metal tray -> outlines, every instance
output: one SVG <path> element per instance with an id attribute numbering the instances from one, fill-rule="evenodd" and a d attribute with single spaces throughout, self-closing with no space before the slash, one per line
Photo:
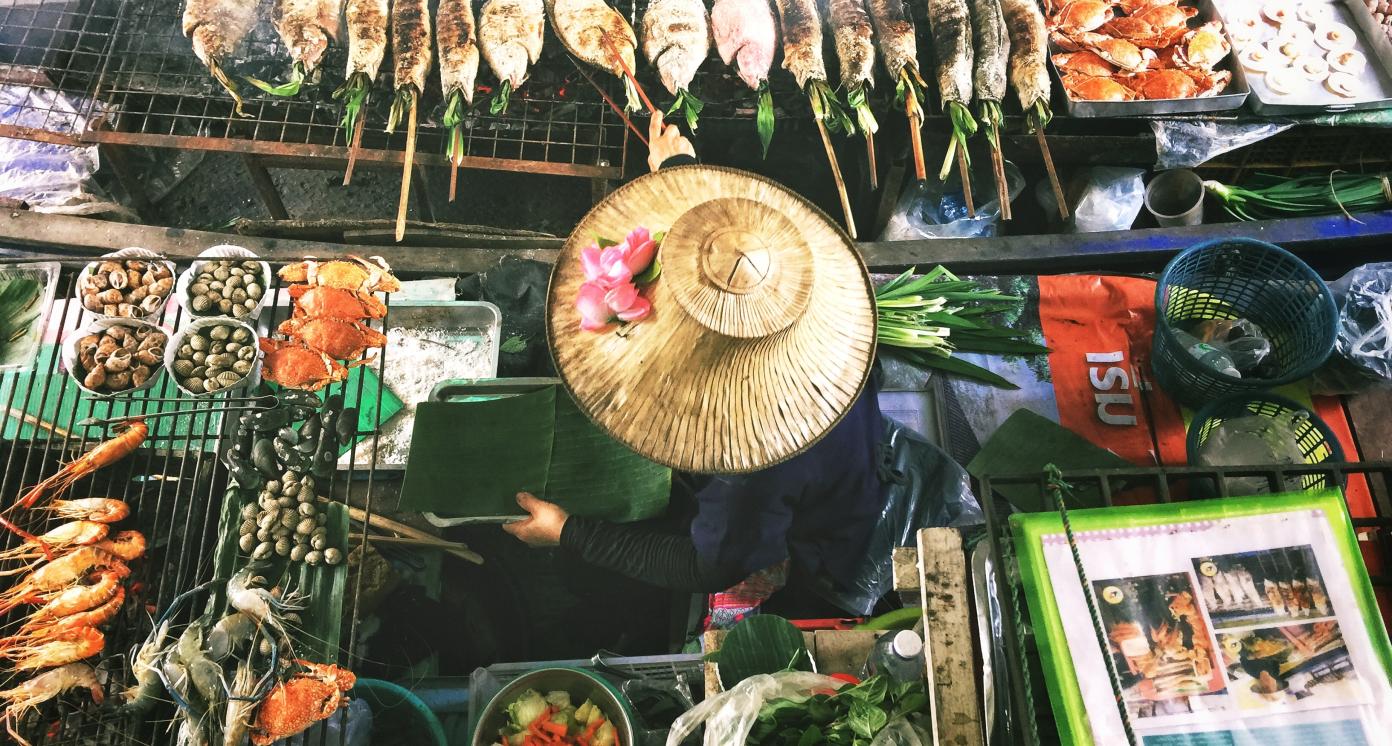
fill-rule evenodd
<path id="1" fill-rule="evenodd" d="M 1227 111 L 1240 108 L 1246 100 L 1249 92 L 1246 83 L 1240 76 L 1234 55 L 1230 54 L 1214 69 L 1234 71 L 1233 77 L 1225 93 L 1210 97 L 1112 102 L 1074 100 L 1063 87 L 1060 72 L 1053 63 L 1052 55 L 1061 51 L 1050 43 L 1049 65 L 1065 103 L 1065 111 L 1071 116 L 1083 118 L 1105 118 L 1151 116 Z M 1198 17 L 1191 22 L 1191 28 L 1219 18 L 1218 12 L 1212 0 L 1203 0 L 1196 5 L 1200 11 Z"/>
<path id="2" fill-rule="evenodd" d="M 391 339 L 394 332 L 402 329 L 437 328 L 445 331 L 449 340 L 438 340 L 441 345 L 483 345 L 484 364 L 478 372 L 480 378 L 491 378 L 497 374 L 501 327 L 501 313 L 493 303 L 469 301 L 425 301 L 401 300 L 391 302 L 386 328 L 381 331 Z M 365 438 L 352 450 L 340 458 L 340 466 L 346 466 L 354 456 L 358 463 L 372 463 L 374 442 L 379 443 L 375 463 L 378 470 L 404 470 L 406 466 L 404 454 L 394 457 L 383 445 L 404 433 L 407 444 L 414 424 L 415 404 L 431 398 L 430 391 L 420 390 L 418 366 L 412 364 L 401 348 L 389 341 L 384 353 L 383 384 L 403 401 L 403 409 L 381 425 L 379 438 Z M 453 380 L 458 373 L 444 369 L 439 378 Z M 429 386 L 439 388 L 432 381 Z"/>
<path id="3" fill-rule="evenodd" d="M 1307 112 L 1336 112 L 1385 108 L 1392 107 L 1392 43 L 1361 0 L 1332 0 L 1326 3 L 1333 6 L 1337 20 L 1354 29 L 1359 41 L 1355 48 L 1367 56 L 1368 66 L 1359 78 L 1368 93 L 1366 97 L 1346 98 L 1330 92 L 1322 83 L 1313 83 L 1304 91 L 1298 94 L 1279 95 L 1270 90 L 1259 72 L 1251 75 L 1234 59 L 1235 80 L 1242 80 L 1251 92 L 1250 101 L 1252 111 L 1261 114 L 1287 114 Z M 1226 24 L 1227 19 L 1261 13 L 1261 0 L 1228 0 L 1221 9 Z M 1321 0 L 1301 0 L 1307 3 L 1321 2 Z"/>

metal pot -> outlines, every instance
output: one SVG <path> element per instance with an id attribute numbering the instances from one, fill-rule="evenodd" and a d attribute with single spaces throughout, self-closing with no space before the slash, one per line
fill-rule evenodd
<path id="1" fill-rule="evenodd" d="M 545 668 L 529 672 L 510 682 L 491 699 L 483 710 L 470 742 L 476 746 L 490 746 L 498 741 L 498 732 L 509 723 L 505 708 L 518 698 L 526 689 L 533 689 L 543 694 L 557 690 L 567 691 L 577 706 L 588 698 L 617 729 L 619 743 L 626 745 L 635 744 L 634 727 L 627 703 L 617 689 L 597 675 L 584 670 L 568 668 Z"/>

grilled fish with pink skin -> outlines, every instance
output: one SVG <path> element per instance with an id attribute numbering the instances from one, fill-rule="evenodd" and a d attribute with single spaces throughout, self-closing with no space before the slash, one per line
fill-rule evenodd
<path id="1" fill-rule="evenodd" d="M 182 17 L 183 34 L 191 40 L 194 53 L 229 94 L 233 98 L 237 115 L 244 115 L 241 98 L 231 80 L 222 69 L 223 61 L 232 55 L 242 40 L 256 24 L 258 3 L 254 0 L 187 0 Z"/>
<path id="2" fill-rule="evenodd" d="M 624 81 L 628 108 L 631 112 L 641 109 L 641 102 L 636 89 L 623 70 L 635 71 L 635 52 L 637 40 L 632 28 L 620 13 L 602 0 L 545 0 L 554 31 L 568 51 L 583 62 L 607 71 Z"/>
<path id="3" fill-rule="evenodd" d="M 482 56 L 502 85 L 499 95 L 502 104 L 495 104 L 497 114 L 506 107 L 507 96 L 527 80 L 530 66 L 538 61 L 543 48 L 545 25 L 545 10 L 542 0 L 487 0 L 481 8 L 478 21 L 478 42 Z"/>
<path id="4" fill-rule="evenodd" d="M 642 44 L 645 57 L 657 70 L 664 87 L 673 95 L 689 87 L 699 66 L 708 57 L 709 37 L 705 6 L 701 0 L 651 0 L 642 18 Z"/>
<path id="5" fill-rule="evenodd" d="M 710 23 L 718 52 L 723 62 L 735 68 L 740 78 L 752 89 L 757 90 L 767 81 L 779 39 L 778 27 L 771 8 L 766 0 L 715 0 L 710 17 Z"/>

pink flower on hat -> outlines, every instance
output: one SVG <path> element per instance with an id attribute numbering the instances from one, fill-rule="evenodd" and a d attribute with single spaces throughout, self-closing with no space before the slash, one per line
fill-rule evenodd
<path id="1" fill-rule="evenodd" d="M 658 242 L 645 227 L 637 227 L 622 242 L 603 248 L 596 244 L 583 248 L 580 253 L 580 260 L 586 280 L 577 293 L 576 307 L 581 316 L 581 328 L 588 331 L 603 330 L 615 321 L 627 323 L 638 321 L 648 316 L 652 310 L 651 302 L 642 296 L 634 278 L 646 273 L 655 260 Z"/>

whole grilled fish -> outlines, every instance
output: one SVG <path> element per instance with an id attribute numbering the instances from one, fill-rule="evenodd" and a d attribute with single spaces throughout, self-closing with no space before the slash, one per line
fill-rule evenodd
<path id="1" fill-rule="evenodd" d="M 467 103 L 472 103 L 479 62 L 479 51 L 471 0 L 441 0 L 437 10 L 436 30 L 442 91 L 447 99 L 453 92 L 460 91 Z"/>
<path id="2" fill-rule="evenodd" d="M 1001 7 L 1009 39 L 1009 77 L 1015 89 L 1022 108 L 1029 112 L 1039 101 L 1048 104 L 1051 94 L 1051 83 L 1045 60 L 1047 52 L 1047 34 L 1043 15 L 1035 0 L 1001 0 Z"/>
<path id="3" fill-rule="evenodd" d="M 274 7 L 273 20 L 278 34 L 288 49 L 291 60 L 301 66 L 307 74 L 316 70 L 331 40 L 336 40 L 341 23 L 342 0 L 277 0 Z"/>
<path id="4" fill-rule="evenodd" d="M 823 45 L 822 24 L 815 0 L 775 0 L 781 26 L 784 58 L 782 66 L 792 74 L 800 88 L 805 88 L 810 81 L 827 81 L 827 75 L 822 50 Z"/>
<path id="5" fill-rule="evenodd" d="M 185 36 L 191 40 L 193 50 L 197 58 L 207 66 L 214 77 L 234 99 L 236 113 L 242 116 L 242 101 L 231 81 L 221 67 L 223 60 L 231 56 L 241 41 L 256 24 L 258 3 L 254 0 L 187 0 L 182 19 L 182 29 Z"/>
<path id="6" fill-rule="evenodd" d="M 715 0 L 711 12 L 710 23 L 718 52 L 723 62 L 735 68 L 741 79 L 751 88 L 756 90 L 767 80 L 778 42 L 778 26 L 767 0 Z"/>
<path id="7" fill-rule="evenodd" d="M 432 61 L 431 52 L 431 27 L 428 0 L 395 0 L 392 10 L 391 36 L 396 90 L 401 91 L 408 87 L 413 87 L 416 94 L 423 92 Z"/>
<path id="8" fill-rule="evenodd" d="M 1000 0 L 969 0 L 974 32 L 974 94 L 979 101 L 1000 102 L 1005 98 L 1007 91 L 1007 70 L 1010 44 L 1002 11 Z"/>
<path id="9" fill-rule="evenodd" d="M 388 22 L 390 14 L 389 0 L 347 0 L 346 11 L 349 50 L 346 74 L 350 78 L 356 73 L 365 74 L 370 82 L 375 79 L 386 53 Z"/>
<path id="10" fill-rule="evenodd" d="M 673 95 L 689 87 L 699 66 L 708 57 L 710 37 L 705 7 L 702 0 L 651 0 L 642 19 L 642 42 L 644 55 L 657 70 L 664 87 Z"/>
<path id="11" fill-rule="evenodd" d="M 529 66 L 538 60 L 542 51 L 544 38 L 545 10 L 542 0 L 487 0 L 480 11 L 478 34 L 478 44 L 483 57 L 499 80 L 507 82 L 514 89 L 520 87 L 528 77 Z"/>
<path id="12" fill-rule="evenodd" d="M 582 61 L 605 70 L 624 80 L 623 64 L 634 71 L 634 53 L 637 43 L 633 30 L 621 14 L 602 0 L 545 0 L 554 31 L 565 47 Z M 636 93 L 625 79 L 628 96 L 628 108 L 635 111 L 640 107 Z M 615 54 L 622 58 L 623 66 L 615 60 Z"/>
<path id="13" fill-rule="evenodd" d="M 928 0 L 928 17 L 936 60 L 935 71 L 942 103 L 945 109 L 949 103 L 955 102 L 965 106 L 971 104 L 974 67 L 972 46 L 973 40 L 967 0 Z"/>
<path id="14" fill-rule="evenodd" d="M 838 56 L 841 84 L 848 89 L 860 86 L 873 87 L 874 77 L 874 57 L 873 28 L 863 0 L 827 0 L 827 21 L 832 31 L 835 48 Z"/>
<path id="15" fill-rule="evenodd" d="M 876 32 L 877 42 L 882 61 L 891 79 L 897 80 L 902 70 L 906 69 L 917 70 L 917 50 L 914 26 L 905 6 L 904 0 L 867 0 L 867 7 Z"/>

